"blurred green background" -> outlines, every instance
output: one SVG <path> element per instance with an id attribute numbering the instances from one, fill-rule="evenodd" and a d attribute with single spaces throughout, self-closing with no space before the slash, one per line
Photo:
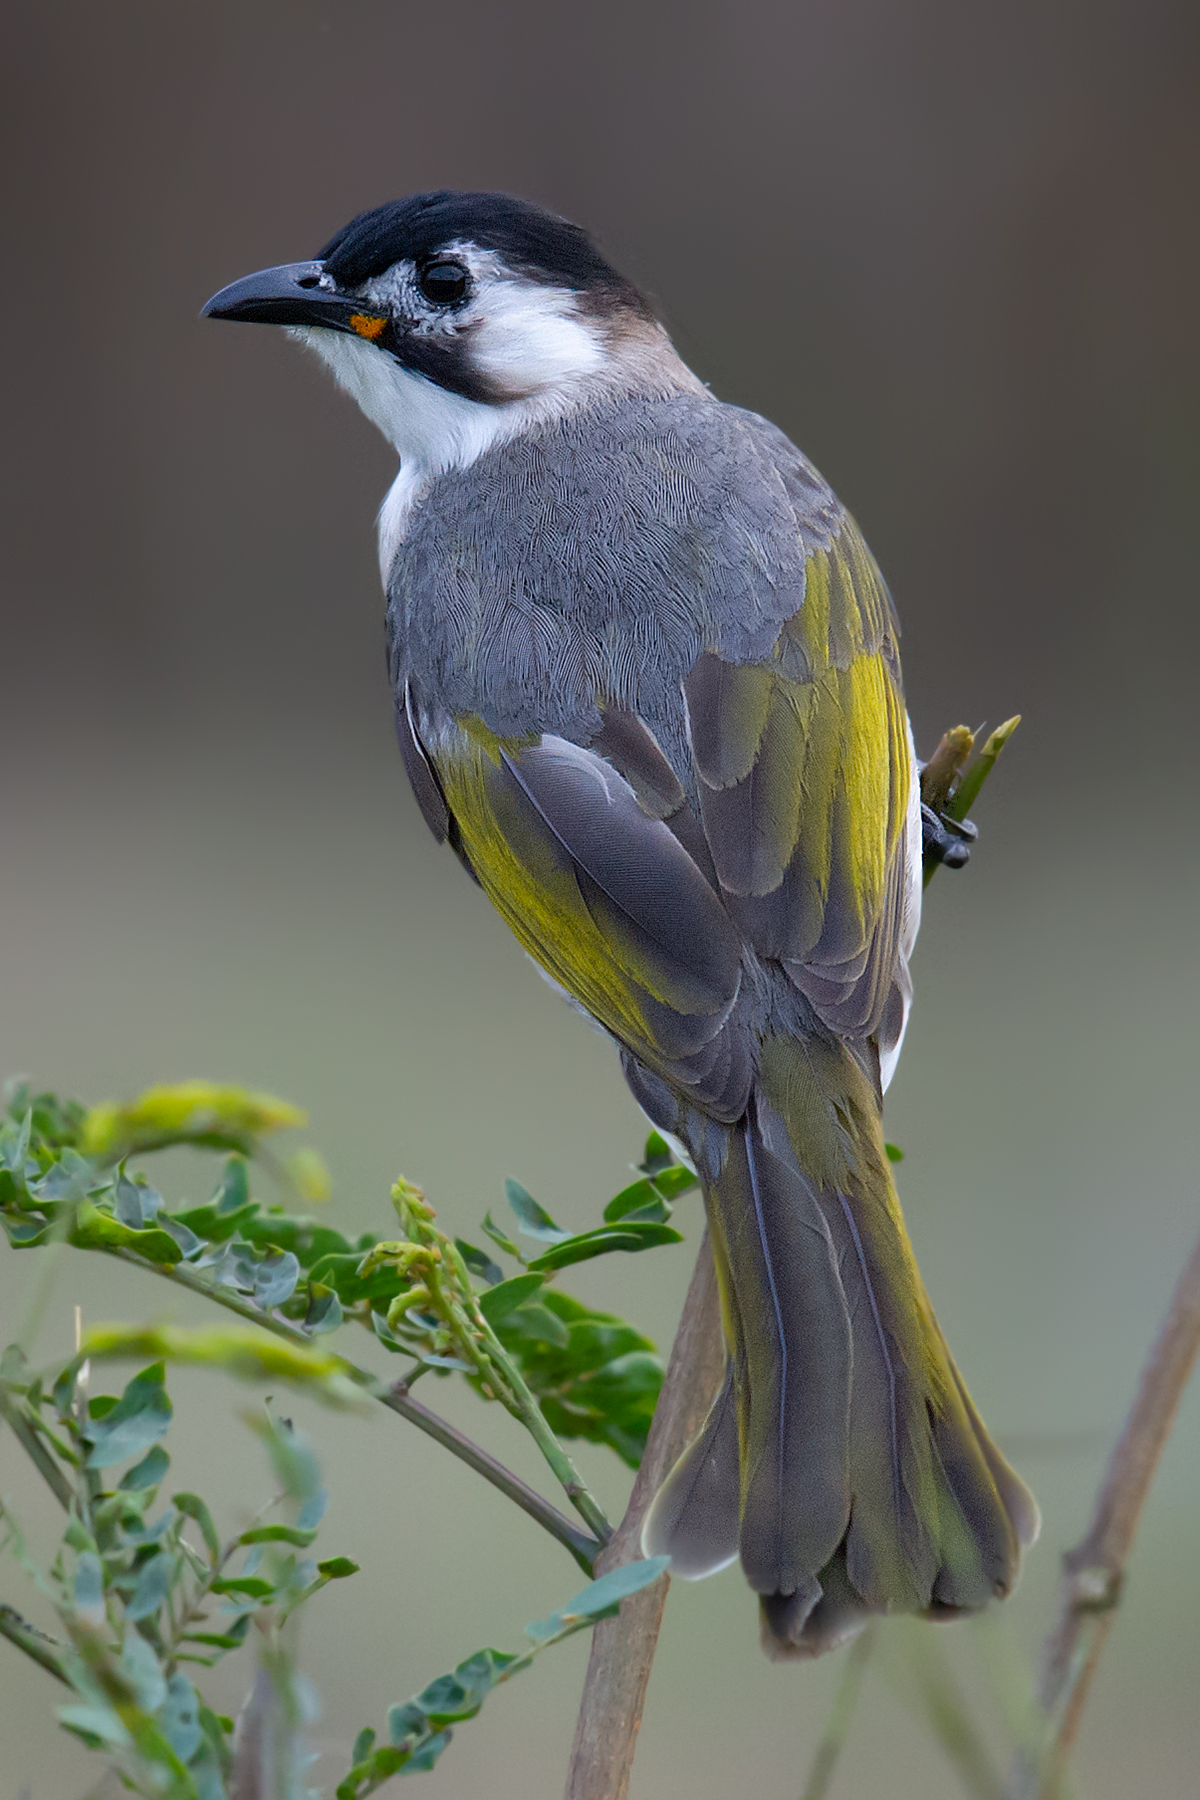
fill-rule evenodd
<path id="1" fill-rule="evenodd" d="M 983 1413 L 1040 1495 L 1045 1529 L 1002 1628 L 1031 1655 L 1051 1615 L 1058 1553 L 1081 1533 L 1102 1461 L 1196 1224 L 1196 673 L 1198 13 L 1182 0 L 1056 0 L 961 8 L 942 0 L 562 5 L 88 4 L 12 10 L 4 30 L 5 363 L 0 1068 L 95 1099 L 198 1073 L 263 1086 L 303 1104 L 335 1176 L 334 1223 L 383 1229 L 395 1171 L 422 1182 L 452 1228 L 471 1232 L 511 1172 L 571 1225 L 592 1219 L 638 1152 L 643 1128 L 606 1044 L 558 1003 L 415 813 L 392 742 L 371 520 L 393 469 L 386 446 L 283 335 L 212 328 L 195 317 L 210 291 L 254 267 L 308 255 L 354 211 L 423 186 L 503 186 L 577 217 L 655 297 L 686 356 L 723 397 L 764 410 L 800 441 L 858 515 L 898 597 L 916 739 L 926 752 L 946 724 L 1026 717 L 979 811 L 984 840 L 968 872 L 934 884 L 916 966 L 918 1007 L 887 1115 L 911 1227 L 934 1301 Z M 321 1544 L 365 1566 L 312 1605 L 304 1655 L 323 1698 L 321 1775 L 333 1776 L 357 1728 L 484 1641 L 503 1646 L 575 1589 L 573 1565 L 525 1519 L 399 1420 L 332 1418 L 296 1408 L 323 1451 L 335 1498 Z M 754 1604 L 736 1571 L 673 1591 L 634 1777 L 635 1800 L 798 1796 L 839 1665 L 774 1669 L 758 1655 Z M 1085 1796 L 1194 1796 L 1200 1783 L 1200 1399 L 1190 1395 L 1154 1490 L 1078 1754 Z M 576 1640 L 492 1700 L 424 1783 L 431 1800 L 484 1789 L 497 1800 L 559 1793 L 587 1645 Z M 889 1681 L 906 1663 L 902 1625 L 871 1674 L 836 1792 L 949 1797 L 955 1780 Z M 51 1683 L 0 1644 L 0 1800 L 74 1800 L 95 1777 L 91 1761 L 53 1728 Z M 258 1445 L 236 1421 L 247 1391 L 178 1376 L 176 1474 L 235 1511 L 257 1505 L 269 1483 Z M 687 1248 L 587 1265 L 568 1286 L 669 1341 L 691 1263 Z M 190 1316 L 169 1291 L 66 1252 L 38 1348 L 68 1351 L 75 1302 L 91 1317 Z M 538 1480 L 514 1426 L 443 1383 L 430 1397 Z M 4 1437 L 0 1480 L 38 1545 L 52 1524 Z M 4 1334 L 27 1297 L 34 1257 L 0 1256 Z M 943 1640 L 974 1688 L 988 1640 L 958 1625 Z M 614 1510 L 627 1482 L 613 1457 L 581 1457 Z M 203 1199 L 209 1172 L 180 1162 L 173 1191 Z M 25 1579 L 7 1562 L 0 1597 L 26 1605 Z M 213 1684 L 221 1705 L 237 1704 L 235 1662 Z"/>

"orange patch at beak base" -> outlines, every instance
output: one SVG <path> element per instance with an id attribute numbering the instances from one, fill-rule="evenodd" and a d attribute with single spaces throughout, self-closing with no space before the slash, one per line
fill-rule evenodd
<path id="1" fill-rule="evenodd" d="M 349 323 L 353 331 L 362 338 L 369 340 L 374 340 L 381 334 L 385 327 L 387 322 L 386 318 L 359 313 L 351 314 Z"/>

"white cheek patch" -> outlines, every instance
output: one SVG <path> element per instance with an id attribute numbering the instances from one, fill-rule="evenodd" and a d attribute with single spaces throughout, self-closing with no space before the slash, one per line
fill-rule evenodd
<path id="1" fill-rule="evenodd" d="M 577 315 L 573 296 L 562 290 L 513 279 L 495 278 L 482 282 L 467 314 L 471 336 L 472 363 L 485 377 L 508 396 L 522 398 L 570 384 L 598 370 L 609 359 L 597 331 Z"/>
<path id="2" fill-rule="evenodd" d="M 470 400 L 405 367 L 387 352 L 349 333 L 318 327 L 290 327 L 288 333 L 316 352 L 342 387 L 399 453 L 402 467 L 378 515 L 380 564 L 385 584 L 397 549 L 430 482 L 446 470 L 467 467 L 494 445 L 581 402 L 587 380 L 611 360 L 597 327 L 579 316 L 573 294 L 509 274 L 493 253 L 466 246 L 449 246 L 470 268 L 475 285 L 471 300 L 461 310 L 424 312 L 413 264 L 400 263 L 359 290 L 366 304 L 404 319 L 416 336 L 462 336 L 471 367 L 498 396 L 494 402 Z"/>

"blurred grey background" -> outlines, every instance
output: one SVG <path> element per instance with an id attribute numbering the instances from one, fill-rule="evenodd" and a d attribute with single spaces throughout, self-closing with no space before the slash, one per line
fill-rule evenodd
<path id="1" fill-rule="evenodd" d="M 907 1151 L 900 1187 L 933 1298 L 984 1413 L 1040 1494 L 1045 1531 L 998 1629 L 1031 1655 L 1051 1614 L 1058 1553 L 1081 1533 L 1099 1469 L 1196 1223 L 1196 663 L 1198 12 L 1187 0 L 1021 0 L 966 9 L 941 0 L 606 5 L 146 4 L 146 0 L 9 9 L 4 30 L 4 405 L 0 1065 L 93 1100 L 197 1073 L 259 1085 L 303 1104 L 335 1176 L 334 1222 L 385 1229 L 394 1172 L 422 1181 L 452 1228 L 471 1232 L 511 1172 L 570 1223 L 583 1224 L 622 1180 L 643 1132 L 606 1045 L 559 1005 L 416 815 L 392 744 L 372 523 L 393 459 L 355 410 L 282 335 L 200 324 L 197 309 L 217 286 L 260 265 L 307 256 L 354 211 L 426 186 L 506 187 L 578 218 L 655 298 L 689 360 L 723 397 L 766 411 L 803 445 L 858 515 L 897 595 L 917 741 L 926 751 L 950 722 L 1026 718 L 979 811 L 983 842 L 969 870 L 932 888 L 917 965 L 918 1004 L 887 1127 Z M 366 1570 L 313 1604 L 304 1655 L 323 1697 L 321 1777 L 335 1778 L 355 1730 L 483 1642 L 505 1646 L 575 1589 L 573 1566 L 531 1525 L 402 1422 L 298 1412 L 325 1454 L 335 1497 L 322 1543 Z M 637 1800 L 797 1797 L 839 1665 L 772 1669 L 758 1655 L 753 1604 L 736 1571 L 673 1593 L 633 1781 Z M 1155 1488 L 1079 1752 L 1082 1794 L 1193 1796 L 1200 1764 L 1200 1401 L 1190 1396 Z M 432 1800 L 484 1788 L 497 1800 L 559 1792 L 586 1646 L 575 1642 L 494 1698 L 423 1783 Z M 837 1794 L 949 1797 L 955 1779 L 903 1700 L 904 1626 L 870 1676 Z M 95 1778 L 92 1762 L 52 1726 L 50 1684 L 0 1643 L 0 1800 L 72 1800 Z M 268 1492 L 259 1446 L 237 1422 L 246 1391 L 179 1377 L 177 1474 L 239 1515 Z M 69 1351 L 71 1305 L 93 1317 L 190 1316 L 172 1294 L 67 1252 L 56 1274 L 39 1353 Z M 691 1249 L 588 1265 L 569 1286 L 670 1341 Z M 538 1479 L 514 1428 L 444 1382 L 430 1397 Z M 3 1438 L 0 1483 L 41 1549 L 52 1522 Z M 5 1335 L 21 1316 L 35 1259 L 0 1255 Z M 974 1689 L 994 1640 L 958 1625 L 942 1639 Z M 627 1481 L 612 1457 L 583 1456 L 614 1510 Z M 173 1192 L 204 1198 L 211 1171 L 180 1164 Z M 0 1596 L 38 1610 L 6 1558 Z M 222 1706 L 237 1704 L 232 1667 L 212 1684 Z"/>

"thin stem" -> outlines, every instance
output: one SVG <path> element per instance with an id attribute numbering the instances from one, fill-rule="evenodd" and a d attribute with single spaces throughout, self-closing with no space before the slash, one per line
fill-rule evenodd
<path id="1" fill-rule="evenodd" d="M 389 1386 L 358 1365 L 341 1358 L 342 1369 L 347 1378 L 391 1410 L 418 1427 L 496 1487 L 567 1548 L 581 1568 L 590 1575 L 601 1540 L 588 1537 L 524 1481 L 434 1412 L 407 1396 L 402 1383 Z M 107 1253 L 200 1294 L 242 1318 L 294 1344 L 311 1349 L 312 1340 L 297 1326 L 260 1310 L 251 1300 L 229 1289 L 216 1288 L 183 1264 L 170 1265 L 154 1263 L 125 1248 L 115 1248 Z"/>
<path id="2" fill-rule="evenodd" d="M 1144 1366 L 1137 1393 L 1100 1485 L 1089 1529 L 1081 1542 L 1064 1556 L 1058 1618 L 1044 1645 L 1036 1696 L 1046 1725 L 1046 1748 L 1042 1756 L 1019 1755 L 1007 1790 L 1010 1800 L 1053 1800 L 1060 1794 L 1095 1670 L 1115 1619 L 1127 1563 L 1144 1503 L 1174 1422 L 1180 1400 L 1200 1349 L 1200 1240 L 1176 1285 L 1162 1328 Z"/>
<path id="3" fill-rule="evenodd" d="M 617 1619 L 601 1621 L 595 1628 L 566 1787 L 566 1800 L 625 1800 L 669 1582 L 665 1577 L 624 1602 Z M 715 1272 L 706 1234 L 690 1286 L 647 1445 L 627 1511 L 615 1535 L 595 1561 L 598 1575 L 639 1555 L 642 1519 L 664 1478 L 698 1430 L 716 1392 L 724 1365 L 724 1350 Z M 971 733 L 960 727 L 946 736 L 946 788 L 960 772 L 974 740 Z M 1011 721 L 989 740 L 990 757 L 970 793 L 973 801 L 1017 721 Z"/>
<path id="4" fill-rule="evenodd" d="M 65 1510 L 70 1510 L 74 1497 L 74 1491 L 70 1482 L 46 1449 L 34 1426 L 0 1386 L 0 1417 L 6 1422 Z"/>
<path id="5" fill-rule="evenodd" d="M 1021 721 L 1021 715 L 1015 715 L 991 732 L 975 762 L 966 769 L 959 784 L 944 809 L 950 817 L 960 822 L 966 818 L 1002 751 Z"/>
<path id="6" fill-rule="evenodd" d="M 566 1800 L 626 1800 L 653 1658 L 670 1583 L 667 1575 L 624 1601 L 618 1616 L 595 1626 L 566 1788 Z M 714 1264 L 707 1234 L 702 1241 L 646 1447 L 627 1509 L 614 1537 L 596 1559 L 598 1575 L 639 1557 L 643 1517 L 667 1473 L 698 1431 L 719 1387 L 725 1358 Z"/>
<path id="7" fill-rule="evenodd" d="M 600 1505 L 587 1487 L 573 1461 L 549 1426 L 535 1397 L 524 1380 L 514 1360 L 507 1354 L 484 1317 L 479 1313 L 491 1361 L 499 1367 L 510 1388 L 517 1415 L 540 1449 L 544 1458 L 578 1512 L 601 1545 L 607 1544 L 613 1537 L 613 1529 Z"/>
<path id="8" fill-rule="evenodd" d="M 837 1762 L 844 1747 L 860 1694 L 867 1665 L 876 1641 L 877 1628 L 873 1621 L 854 1639 L 844 1663 L 823 1734 L 815 1752 L 802 1800 L 825 1800 Z"/>
<path id="9" fill-rule="evenodd" d="M 382 1403 L 414 1424 L 494 1485 L 566 1547 L 584 1572 L 591 1578 L 601 1543 L 580 1530 L 518 1477 L 444 1419 L 405 1394 L 400 1385 L 375 1394 Z"/>
<path id="10" fill-rule="evenodd" d="M 0 1634 L 65 1685 L 70 1685 L 56 1649 L 56 1641 L 29 1624 L 9 1605 L 0 1603 Z"/>
<path id="11" fill-rule="evenodd" d="M 472 1362 L 486 1390 L 493 1393 L 529 1432 L 569 1499 L 601 1545 L 613 1536 L 609 1521 L 573 1461 L 548 1424 L 519 1367 L 500 1342 L 474 1296 L 467 1268 L 455 1244 L 437 1233 L 439 1258 L 431 1262 L 425 1277 L 434 1305 L 451 1329 L 462 1354 Z M 420 1209 L 409 1226 L 405 1214 L 411 1203 L 407 1195 L 399 1208 L 402 1224 L 421 1246 L 433 1213 L 420 1195 Z M 393 1195 L 403 1190 L 404 1184 L 398 1182 Z"/>
<path id="12" fill-rule="evenodd" d="M 1021 721 L 1021 715 L 1015 715 L 992 732 L 979 755 L 970 766 L 966 766 L 975 742 L 974 734 L 965 726 L 954 727 L 944 733 L 933 754 L 923 768 L 920 783 L 922 801 L 943 817 L 962 823 L 977 799 L 999 756 Z M 942 863 L 927 860 L 923 872 L 923 886 L 927 888 Z"/>

